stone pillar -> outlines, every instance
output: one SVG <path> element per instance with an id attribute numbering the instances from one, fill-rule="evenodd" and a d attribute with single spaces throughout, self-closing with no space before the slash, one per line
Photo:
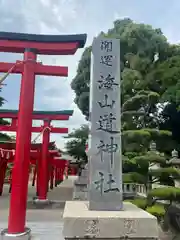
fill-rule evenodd
<path id="1" fill-rule="evenodd" d="M 153 240 L 158 239 L 158 227 L 156 218 L 148 213 L 138 208 L 133 204 L 121 201 L 123 197 L 122 184 L 122 170 L 121 147 L 121 118 L 120 114 L 121 110 L 120 97 L 120 41 L 117 39 L 102 38 L 98 37 L 93 41 L 92 50 L 92 64 L 90 91 L 90 130 L 89 149 L 88 153 L 89 159 L 89 201 L 75 201 L 67 202 L 64 211 L 64 223 L 63 234 L 66 240 L 75 239 L 85 239 L 89 238 L 93 239 L 116 239 Z"/>
<path id="2" fill-rule="evenodd" d="M 99 38 L 93 42 L 92 57 L 92 77 L 90 85 L 90 113 L 91 125 L 90 130 L 91 136 L 90 145 L 91 153 L 89 159 L 90 172 L 89 195 L 89 206 L 90 210 L 110 210 L 114 211 L 122 209 L 122 159 L 120 158 L 121 154 L 121 137 L 120 130 L 121 132 L 120 101 L 120 50 L 119 52 L 120 45 L 119 41 L 115 39 L 111 40 L 105 39 L 104 40 Z"/>

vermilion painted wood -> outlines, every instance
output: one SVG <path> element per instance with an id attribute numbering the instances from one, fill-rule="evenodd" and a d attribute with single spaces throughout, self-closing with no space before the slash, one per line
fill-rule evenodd
<path id="1" fill-rule="evenodd" d="M 39 172 L 39 178 L 40 186 L 38 193 L 38 199 L 41 200 L 46 200 L 47 198 L 49 175 L 49 169 L 50 165 L 49 160 L 48 147 L 50 139 L 50 130 L 48 129 L 50 126 L 50 121 L 44 121 L 44 125 L 43 127 L 47 130 L 44 130 L 42 138 L 43 138 L 41 160 L 41 168 Z"/>
<path id="2" fill-rule="evenodd" d="M 64 115 L 54 114 L 48 115 L 50 114 L 39 114 L 33 113 L 33 120 L 45 120 L 43 119 L 52 120 L 69 120 L 69 117 L 72 115 Z M 0 111 L 0 118 L 6 118 L 17 119 L 18 117 L 18 113 L 4 112 L 6 113 L 4 113 Z"/>
<path id="3" fill-rule="evenodd" d="M 57 54 L 59 55 L 63 53 L 64 54 L 68 54 L 78 48 L 83 48 L 86 42 L 87 36 L 87 34 L 62 35 L 55 35 L 35 34 L 23 33 L 9 32 L 5 32 L 1 31 L 0 34 L 0 42 L 1 50 L 4 51 L 8 50 L 8 52 L 24 53 L 25 49 L 36 49 L 36 54 L 53 54 L 51 55 Z"/>
<path id="4" fill-rule="evenodd" d="M 0 125 L 0 131 L 7 131 L 16 132 L 18 128 L 19 127 L 14 126 Z M 52 127 L 51 125 L 50 129 L 51 127 L 51 133 L 59 133 L 64 134 L 68 133 L 68 128 L 64 128 Z M 35 132 L 38 133 L 42 132 L 44 128 L 45 127 L 31 127 L 31 131 L 35 133 Z"/>
<path id="5" fill-rule="evenodd" d="M 68 75 L 68 67 L 55 66 L 43 65 L 40 63 L 36 63 L 36 64 L 34 68 L 34 73 L 37 75 L 55 76 L 60 76 L 67 77 Z M 13 67 L 15 63 L 10 63 L 0 62 L 0 72 L 7 72 Z M 20 61 L 17 61 L 18 64 L 18 62 L 20 63 L 19 64 L 15 66 L 16 67 L 12 69 L 11 73 L 19 74 L 23 74 L 24 64 L 19 62 Z"/>
<path id="6" fill-rule="evenodd" d="M 14 234 L 18 233 L 25 232 L 26 212 L 27 199 L 28 187 L 29 174 L 30 158 L 31 140 L 32 120 L 33 109 L 34 103 L 35 81 L 35 75 L 34 71 L 36 64 L 36 53 L 27 51 L 24 54 L 24 61 L 27 61 L 24 66 L 22 77 L 20 93 L 19 109 L 17 134 L 16 141 L 16 152 L 14 162 L 14 166 L 12 174 L 12 185 L 10 203 L 9 212 L 8 229 L 8 233 Z M 6 41 L 7 46 L 9 41 Z M 30 59 L 35 61 L 28 61 Z"/>
<path id="7" fill-rule="evenodd" d="M 23 53 L 25 49 L 34 49 L 38 50 L 36 52 L 37 54 L 52 55 L 74 55 L 77 50 L 79 46 L 80 45 L 76 42 L 72 43 L 45 43 L 37 42 L 21 41 L 17 41 L 9 40 L 11 41 L 4 40 L 0 40 L 0 52 L 6 52 L 19 53 Z"/>

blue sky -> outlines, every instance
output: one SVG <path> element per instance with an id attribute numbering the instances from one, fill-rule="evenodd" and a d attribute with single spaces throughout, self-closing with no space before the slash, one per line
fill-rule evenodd
<path id="1" fill-rule="evenodd" d="M 32 0 L 0 0 L 0 31 L 26 32 L 30 33 L 53 34 L 66 34 L 87 33 L 88 37 L 87 45 L 91 44 L 93 37 L 97 35 L 101 30 L 105 31 L 112 27 L 114 20 L 128 17 L 137 22 L 141 22 L 153 25 L 153 27 L 159 28 L 160 27 L 170 42 L 180 42 L 180 33 L 179 29 L 180 23 L 179 15 L 180 9 L 180 1 L 176 0 L 153 0 L 149 1 L 139 0 L 126 0 L 128 1 L 116 0 Z M 54 126 L 63 126 L 67 127 L 71 130 L 78 127 L 85 122 L 84 118 L 73 102 L 74 94 L 70 87 L 70 83 L 76 72 L 77 65 L 83 50 L 79 50 L 74 56 L 53 57 L 55 56 L 40 56 L 39 58 L 44 64 L 48 64 L 68 66 L 69 70 L 69 78 L 45 77 L 37 77 L 36 81 L 35 104 L 34 109 L 39 110 L 55 110 L 74 109 L 74 115 L 69 122 L 60 122 L 62 123 L 53 122 Z M 2 95 L 7 101 L 3 108 L 18 109 L 18 104 L 20 85 L 20 76 L 11 75 L 6 81 L 7 86 L 3 86 Z M 17 59 L 21 59 L 22 55 L 14 54 L 0 53 L 0 60 L 5 62 L 9 61 L 13 62 Z M 60 134 L 55 134 L 51 136 L 51 140 L 56 140 L 58 147 L 63 148 L 64 144 L 64 140 Z M 38 125 L 40 123 L 34 123 Z"/>

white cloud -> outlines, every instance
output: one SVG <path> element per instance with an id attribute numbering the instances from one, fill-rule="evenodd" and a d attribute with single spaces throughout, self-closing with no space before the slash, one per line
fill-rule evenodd
<path id="1" fill-rule="evenodd" d="M 78 12 L 76 9 L 78 6 L 75 2 L 70 0 L 48 1 L 31 1 L 18 0 L 15 4 L 10 0 L 0 2 L 0 21 L 3 15 L 4 18 L 0 22 L 0 30 L 10 31 L 55 34 L 62 34 L 67 32 L 74 33 L 65 26 L 70 26 L 71 22 L 75 22 Z M 70 73 L 73 72 L 68 79 L 60 78 L 43 78 L 37 77 L 36 86 L 35 108 L 42 110 L 54 110 L 75 109 L 74 115 L 69 122 L 53 123 L 59 126 L 63 126 L 72 128 L 81 126 L 79 125 L 85 122 L 84 118 L 73 102 L 74 96 L 71 90 L 70 85 L 71 80 L 75 72 L 75 68 L 74 66 L 77 60 L 77 56 L 70 56 L 69 59 L 72 58 L 69 62 L 68 57 L 47 57 L 41 56 L 38 58 L 42 59 L 44 64 L 65 65 L 70 67 Z M 17 91 L 13 95 L 16 97 L 5 106 L 7 107 L 12 108 L 18 108 L 18 102 L 20 82 L 18 77 L 10 76 L 6 82 L 8 84 L 7 88 L 3 90 L 3 94 L 9 91 L 9 86 L 12 86 L 12 81 L 15 88 L 12 89 Z M 2 59 L 4 56 L 6 61 L 14 61 L 20 56 L 9 55 L 9 57 L 5 54 L 0 54 Z M 57 140 L 61 148 L 64 141 L 60 136 L 60 134 L 54 134 L 51 140 Z M 38 135 L 34 133 L 32 138 Z M 39 123 L 35 124 L 39 126 Z"/>
<path id="2" fill-rule="evenodd" d="M 141 0 L 137 1 L 131 0 L 127 2 L 116 0 L 111 1 L 103 0 L 38 0 L 34 1 L 24 0 L 0 0 L 0 30 L 7 31 L 27 32 L 53 34 L 63 34 L 88 33 L 88 38 L 87 45 L 90 44 L 94 36 L 98 34 L 101 30 L 105 31 L 113 25 L 113 21 L 117 18 L 129 17 L 140 22 L 151 24 L 156 27 L 162 27 L 165 33 L 172 42 L 180 40 L 179 27 L 179 21 L 178 14 L 180 5 L 178 0 L 171 1 L 171 7 L 163 0 L 158 1 L 154 0 L 148 2 Z M 75 96 L 70 87 L 71 82 L 76 73 L 77 65 L 83 50 L 78 50 L 74 56 L 39 56 L 44 64 L 51 64 L 55 65 L 68 66 L 69 70 L 69 76 L 67 79 L 63 78 L 45 77 L 37 77 L 36 86 L 35 108 L 39 110 L 55 110 L 74 109 L 74 115 L 69 122 L 53 123 L 55 124 L 67 126 L 71 129 L 75 127 L 79 127 L 81 123 L 85 123 L 84 118 L 79 111 L 73 101 Z M 8 78 L 7 82 L 8 86 L 4 88 L 2 94 L 9 102 L 4 106 L 10 108 L 18 108 L 18 102 L 20 82 L 20 77 L 13 76 Z M 0 53 L 0 61 L 14 61 L 21 57 L 18 55 Z M 57 134 L 52 136 L 52 140 L 57 140 L 59 146 L 63 147 L 64 140 Z M 157 18 L 154 17 L 156 14 Z"/>

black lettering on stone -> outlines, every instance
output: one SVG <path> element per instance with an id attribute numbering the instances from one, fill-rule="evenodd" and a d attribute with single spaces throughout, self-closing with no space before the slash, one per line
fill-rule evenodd
<path id="1" fill-rule="evenodd" d="M 98 102 L 98 103 L 101 108 L 110 107 L 108 108 L 112 109 L 115 103 L 115 102 L 113 99 L 110 103 L 110 100 L 108 103 L 108 95 L 106 94 L 104 95 L 104 99 L 103 103 L 99 101 Z"/>
<path id="2" fill-rule="evenodd" d="M 94 182 L 94 183 L 96 186 L 96 190 L 100 190 L 101 197 L 103 195 L 104 181 L 104 174 L 101 172 L 99 172 L 100 179 Z"/>
<path id="3" fill-rule="evenodd" d="M 112 41 L 110 40 L 105 40 L 101 41 L 100 47 L 102 51 L 111 52 L 112 52 Z"/>
<path id="4" fill-rule="evenodd" d="M 116 184 L 115 180 L 113 179 L 113 175 L 111 174 L 108 175 L 109 178 L 107 182 L 108 186 L 108 189 L 104 190 L 104 193 L 113 192 L 120 192 L 119 188 L 111 186 L 114 184 Z"/>
<path id="5" fill-rule="evenodd" d="M 98 130 L 99 130 L 110 133 L 114 134 L 119 133 L 119 131 L 113 130 L 113 121 L 116 121 L 116 117 L 113 114 L 113 113 L 108 114 L 110 115 L 106 114 L 104 116 L 100 116 L 100 118 L 98 122 L 99 126 L 97 129 Z"/>
<path id="6" fill-rule="evenodd" d="M 112 174 L 108 174 L 108 181 L 105 183 L 109 186 L 108 187 L 105 191 L 104 188 L 104 173 L 99 171 L 99 179 L 94 182 L 94 183 L 96 186 L 96 190 L 100 190 L 100 193 L 102 197 L 103 193 L 116 192 L 120 192 L 119 188 L 115 187 L 113 187 L 113 184 L 117 185 L 116 184 L 116 183 L 114 179 Z"/>
<path id="7" fill-rule="evenodd" d="M 111 167 L 113 167 L 114 161 L 114 153 L 116 153 L 118 149 L 118 145 L 114 143 L 114 138 L 112 137 L 110 137 L 110 142 L 109 144 L 105 144 L 103 140 L 100 140 L 100 142 L 98 146 L 97 145 L 97 150 L 98 148 L 100 155 L 101 153 L 101 162 L 103 162 L 103 153 L 109 153 L 110 155 L 110 161 Z"/>
<path id="8" fill-rule="evenodd" d="M 112 66 L 112 64 L 113 56 L 111 55 L 107 55 L 105 56 L 101 56 L 101 60 L 100 63 L 107 66 Z"/>
<path id="9" fill-rule="evenodd" d="M 105 78 L 102 74 L 100 77 L 100 80 L 96 81 L 99 83 L 99 89 L 102 89 L 103 88 L 107 90 L 113 90 L 113 86 L 118 86 L 119 84 L 115 82 L 115 78 L 110 75 L 112 74 L 108 74 L 107 78 L 106 76 Z"/>

